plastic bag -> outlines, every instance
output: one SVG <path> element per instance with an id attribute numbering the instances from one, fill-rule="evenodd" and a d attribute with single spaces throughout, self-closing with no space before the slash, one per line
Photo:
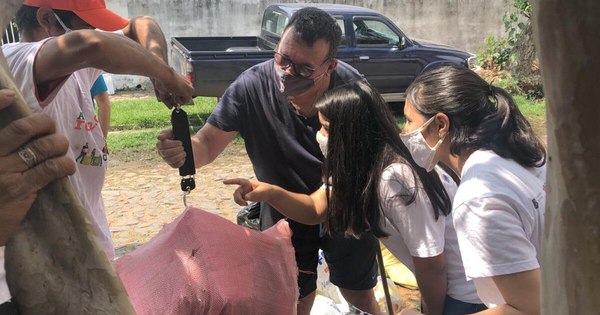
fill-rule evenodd
<path id="1" fill-rule="evenodd" d="M 260 207 L 261 209 L 260 203 L 255 202 L 248 205 L 243 208 L 238 212 L 237 217 L 237 224 L 251 229 L 259 231 L 260 229 Z"/>
<path id="2" fill-rule="evenodd" d="M 357 309 L 345 300 L 338 287 L 331 283 L 329 279 L 329 269 L 322 250 L 319 249 L 317 271 L 317 296 L 328 298 L 323 300 L 318 309 L 311 310 L 311 314 L 318 314 L 320 310 L 325 309 L 331 312 L 339 311 L 342 314 L 368 314 Z M 395 313 L 399 312 L 403 305 L 403 300 L 395 284 L 391 279 L 387 279 L 393 309 Z M 381 314 L 388 314 L 386 301 L 381 276 L 378 276 L 377 284 L 374 290 L 375 297 L 380 309 Z M 331 302 L 327 303 L 328 299 Z"/>
<path id="3" fill-rule="evenodd" d="M 393 280 L 387 278 L 388 287 L 392 304 L 392 308 L 395 315 L 402 309 L 404 303 L 402 298 Z M 388 310 L 386 301 L 385 292 L 383 288 L 383 283 L 381 277 L 382 276 L 378 276 L 378 281 L 376 286 L 374 290 L 376 300 L 380 308 L 382 314 L 388 314 Z"/>

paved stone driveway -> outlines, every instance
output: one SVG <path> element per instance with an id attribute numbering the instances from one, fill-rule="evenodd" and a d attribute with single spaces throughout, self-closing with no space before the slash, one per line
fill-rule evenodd
<path id="1" fill-rule="evenodd" d="M 177 169 L 173 169 L 160 160 L 154 160 L 123 162 L 116 161 L 109 166 L 103 193 L 109 224 L 117 254 L 121 255 L 148 241 L 159 232 L 164 224 L 174 221 L 184 211 L 179 175 Z M 235 216 L 240 208 L 231 198 L 235 187 L 223 185 L 221 180 L 234 177 L 241 177 L 248 178 L 254 175 L 252 168 L 243 145 L 232 144 L 210 165 L 199 169 L 196 175 L 196 183 L 197 187 L 188 197 L 188 205 L 215 213 L 235 222 Z"/>

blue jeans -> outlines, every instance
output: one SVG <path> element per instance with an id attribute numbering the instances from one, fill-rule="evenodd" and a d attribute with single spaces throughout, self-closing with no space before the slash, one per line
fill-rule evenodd
<path id="1" fill-rule="evenodd" d="M 475 304 L 469 303 L 454 299 L 447 295 L 445 299 L 444 305 L 444 309 L 443 314 L 446 315 L 460 315 L 471 314 L 476 313 L 480 311 L 486 310 L 488 308 L 483 304 Z"/>

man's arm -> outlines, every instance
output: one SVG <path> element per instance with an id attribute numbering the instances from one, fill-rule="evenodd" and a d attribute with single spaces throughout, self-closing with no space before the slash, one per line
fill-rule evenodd
<path id="1" fill-rule="evenodd" d="M 195 165 L 197 168 L 211 163 L 226 147 L 233 139 L 237 133 L 236 131 L 228 132 L 224 131 L 208 123 L 206 123 L 197 134 L 191 137 Z M 177 168 L 184 164 L 186 154 L 181 141 L 174 140 L 173 132 L 169 129 L 161 132 L 157 138 L 157 149 L 160 156 L 172 167 Z"/>
<path id="2" fill-rule="evenodd" d="M 122 30 L 124 35 L 137 42 L 145 49 L 165 62 L 168 63 L 167 44 L 163 33 L 158 24 L 151 18 L 147 16 L 141 16 L 131 19 L 129 25 Z"/>
<path id="3" fill-rule="evenodd" d="M 183 77 L 179 75 L 160 58 L 143 48 L 140 44 L 121 35 L 90 30 L 80 30 L 67 33 L 47 41 L 37 54 L 34 66 L 34 79 L 39 86 L 63 78 L 80 69 L 90 67 L 100 69 L 110 73 L 141 75 L 150 77 L 159 81 L 177 98 L 178 104 L 190 101 L 193 90 L 191 84 Z"/>
<path id="4" fill-rule="evenodd" d="M 129 25 L 122 30 L 124 35 L 139 43 L 143 48 L 147 50 L 152 54 L 161 59 L 168 64 L 168 60 L 167 43 L 163 33 L 158 24 L 151 18 L 147 16 L 142 16 L 131 19 Z M 158 100 L 165 103 L 169 108 L 176 105 L 168 90 L 161 82 L 151 79 L 155 90 L 155 94 Z"/>

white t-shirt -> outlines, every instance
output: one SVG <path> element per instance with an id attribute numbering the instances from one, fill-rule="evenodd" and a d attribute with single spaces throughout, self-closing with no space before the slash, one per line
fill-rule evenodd
<path id="1" fill-rule="evenodd" d="M 506 303 L 491 277 L 539 269 L 540 253 L 545 206 L 545 182 L 546 168 L 526 168 L 511 159 L 502 158 L 492 151 L 480 150 L 473 153 L 466 161 L 461 174 L 461 182 L 454 199 L 453 221 L 457 233 L 467 278 L 474 280 L 481 300 L 488 306 Z"/>
<path id="2" fill-rule="evenodd" d="M 437 256 L 445 252 L 447 261 L 448 295 L 455 299 L 465 302 L 476 304 L 481 303 L 473 283 L 466 279 L 457 241 L 451 218 L 440 214 L 438 220 L 435 219 L 431 204 L 424 189 L 413 173 L 411 168 L 404 164 L 396 163 L 387 167 L 382 174 L 380 185 L 380 199 L 385 221 L 381 228 L 390 236 L 381 240 L 394 256 L 405 265 L 414 273 L 415 269 L 413 257 L 419 257 L 424 258 Z M 456 184 L 442 169 L 436 166 L 437 171 L 451 199 L 456 191 Z M 419 186 L 414 202 L 408 205 L 404 205 L 415 190 Z"/>
<path id="3" fill-rule="evenodd" d="M 69 141 L 69 149 L 67 155 L 76 162 L 77 169 L 74 175 L 69 178 L 86 210 L 87 218 L 90 222 L 94 232 L 110 259 L 114 258 L 114 250 L 101 193 L 105 177 L 108 160 L 108 152 L 101 128 L 95 113 L 90 93 L 90 89 L 97 78 L 102 74 L 101 70 L 89 68 L 79 70 L 67 77 L 43 100 L 39 99 L 39 92 L 34 82 L 33 67 L 36 55 L 41 47 L 52 37 L 38 42 L 6 44 L 1 47 L 6 57 L 9 67 L 15 78 L 18 87 L 23 93 L 25 100 L 30 106 L 33 111 L 41 111 L 52 117 L 56 124 L 57 133 L 66 136 Z"/>

